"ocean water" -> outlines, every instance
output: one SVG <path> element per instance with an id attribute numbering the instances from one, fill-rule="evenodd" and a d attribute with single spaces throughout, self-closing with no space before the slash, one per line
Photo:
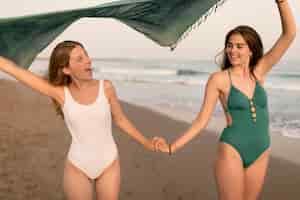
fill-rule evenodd
<path id="1" fill-rule="evenodd" d="M 113 81 L 120 99 L 134 104 L 148 107 L 154 110 L 168 115 L 173 118 L 190 122 L 196 117 L 202 103 L 206 81 L 211 73 L 218 70 L 218 66 L 213 61 L 193 60 L 170 60 L 128 59 L 120 59 L 112 58 L 110 59 L 93 59 L 93 65 L 94 77 L 98 79 L 108 79 Z M 270 127 L 271 133 L 283 135 L 294 138 L 300 138 L 300 61 L 290 61 L 277 64 L 272 70 L 265 84 L 265 89 L 267 90 L 270 116 Z M 47 59 L 37 59 L 29 69 L 39 74 L 46 74 L 48 61 Z M 218 104 L 213 116 L 223 118 L 223 112 Z M 9 78 L 0 73 L 0 78 Z"/>

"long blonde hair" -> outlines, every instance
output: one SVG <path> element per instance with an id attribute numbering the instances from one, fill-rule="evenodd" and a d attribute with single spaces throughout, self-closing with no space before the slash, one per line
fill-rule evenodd
<path id="1" fill-rule="evenodd" d="M 84 49 L 83 45 L 80 43 L 76 41 L 64 41 L 58 44 L 57 44 L 53 51 L 52 51 L 49 63 L 48 72 L 48 79 L 51 84 L 55 86 L 66 86 L 70 84 L 71 82 L 71 77 L 65 74 L 64 75 L 63 69 L 64 67 L 68 67 L 69 66 L 70 54 L 73 49 L 78 46 L 79 46 Z M 57 114 L 63 117 L 63 113 L 59 104 L 56 100 L 52 99 Z"/>

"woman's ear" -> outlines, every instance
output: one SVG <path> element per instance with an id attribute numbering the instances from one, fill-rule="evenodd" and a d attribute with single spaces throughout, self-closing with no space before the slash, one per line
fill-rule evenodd
<path id="1" fill-rule="evenodd" d="M 70 69 L 67 67 L 63 67 L 62 72 L 66 75 L 70 75 Z"/>
<path id="2" fill-rule="evenodd" d="M 250 50 L 250 58 L 252 58 L 253 54 Z"/>

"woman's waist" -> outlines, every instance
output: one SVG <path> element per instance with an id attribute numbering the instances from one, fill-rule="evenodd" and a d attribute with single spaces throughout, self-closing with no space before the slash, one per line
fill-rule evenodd
<path id="1" fill-rule="evenodd" d="M 97 148 L 93 147 L 92 148 L 88 147 L 71 144 L 70 148 L 68 152 L 68 159 L 72 160 L 93 161 L 109 159 L 112 157 L 117 157 L 118 153 L 118 150 L 116 145 L 106 146 L 105 148 L 101 147 L 98 146 Z"/>
<path id="2" fill-rule="evenodd" d="M 72 128 L 74 129 L 69 129 L 69 131 L 71 135 L 73 141 L 80 143 L 98 143 L 102 141 L 108 141 L 113 140 L 112 131 L 110 128 L 100 129 L 95 130 L 91 129 L 79 129 L 81 128 L 76 129 Z"/>
<path id="3" fill-rule="evenodd" d="M 76 149 L 90 151 L 100 151 L 105 150 L 111 148 L 115 148 L 116 146 L 116 144 L 112 136 L 111 137 L 87 138 L 83 138 L 77 139 L 79 138 L 73 138 L 70 147 L 70 149 Z"/>
<path id="4" fill-rule="evenodd" d="M 269 121 L 269 117 L 268 112 L 266 112 L 262 110 L 256 110 L 256 112 L 247 111 L 237 110 L 233 110 L 235 111 L 230 111 L 230 116 L 233 122 L 239 123 L 246 124 L 250 122 L 255 122 L 259 121 L 260 122 L 264 122 L 264 123 Z"/>
<path id="5" fill-rule="evenodd" d="M 268 124 L 263 124 L 252 122 L 250 123 L 239 123 L 233 124 L 224 128 L 221 134 L 234 135 L 246 135 L 244 134 L 250 135 L 254 135 L 252 136 L 259 135 L 268 135 L 269 133 L 269 128 Z"/>

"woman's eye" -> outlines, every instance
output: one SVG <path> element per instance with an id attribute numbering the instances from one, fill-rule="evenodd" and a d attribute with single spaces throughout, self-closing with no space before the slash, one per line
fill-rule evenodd
<path id="1" fill-rule="evenodd" d="M 232 44 L 228 44 L 227 43 L 226 48 L 232 48 L 233 45 Z"/>

